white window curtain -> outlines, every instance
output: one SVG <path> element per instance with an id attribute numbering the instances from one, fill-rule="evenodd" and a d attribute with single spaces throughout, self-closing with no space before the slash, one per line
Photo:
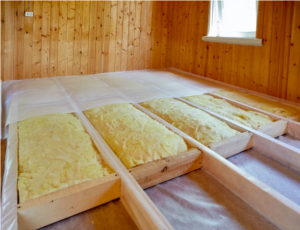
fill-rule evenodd
<path id="1" fill-rule="evenodd" d="M 249 38 L 255 38 L 256 36 L 257 13 L 258 9 L 258 0 L 211 0 L 210 13 L 210 21 L 209 32 L 208 36 L 219 37 Z"/>

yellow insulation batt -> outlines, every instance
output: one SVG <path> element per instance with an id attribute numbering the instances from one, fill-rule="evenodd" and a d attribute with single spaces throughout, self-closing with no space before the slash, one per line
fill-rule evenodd
<path id="1" fill-rule="evenodd" d="M 99 133 L 126 167 L 129 168 L 166 157 L 179 154 L 183 152 L 187 151 L 187 146 L 182 138 L 171 131 L 161 124 L 151 118 L 130 104 L 125 103 L 121 104 L 109 105 L 87 110 L 84 113 Z"/>
<path id="2" fill-rule="evenodd" d="M 19 201 L 21 202 L 65 188 L 86 181 L 104 176 L 113 172 L 103 161 L 92 140 L 79 119 L 72 114 L 55 114 L 31 118 L 18 123 L 18 139 L 19 143 L 18 158 L 19 165 L 18 176 Z"/>
<path id="3" fill-rule="evenodd" d="M 236 135 L 240 132 L 230 128 L 227 124 L 217 119 L 202 111 L 177 100 L 170 98 L 172 99 L 161 99 L 140 103 L 144 107 L 187 134 L 203 144 L 206 145 L 226 139 Z"/>
<path id="4" fill-rule="evenodd" d="M 272 123 L 272 121 L 267 115 L 253 111 L 247 111 L 234 106 L 222 99 L 215 98 L 209 95 L 194 95 L 196 96 L 192 96 L 184 97 L 185 99 L 209 109 L 222 115 L 254 129 L 256 129 L 261 126 L 267 124 Z"/>
<path id="5" fill-rule="evenodd" d="M 292 117 L 290 116 L 300 115 L 300 109 L 295 108 L 295 107 L 272 101 L 253 95 L 235 90 L 223 90 L 215 92 L 214 93 L 239 102 L 252 106 L 271 113 L 284 117 Z"/>

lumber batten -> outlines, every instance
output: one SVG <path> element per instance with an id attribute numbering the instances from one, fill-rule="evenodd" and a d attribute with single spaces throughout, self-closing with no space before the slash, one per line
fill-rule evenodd
<path id="1" fill-rule="evenodd" d="M 209 148 L 225 158 L 227 158 L 244 151 L 248 149 L 252 148 L 253 144 L 252 143 L 252 136 L 253 134 L 249 132 L 245 132 L 232 137 L 227 139 L 220 142 L 214 143 L 208 146 Z"/>
<path id="2" fill-rule="evenodd" d="M 299 139 L 300 139 L 300 123 L 293 120 L 293 119 L 297 120 L 297 116 L 298 118 L 300 115 L 298 115 L 292 119 L 291 118 L 287 118 L 276 115 L 249 105 L 244 104 L 228 98 L 213 93 L 209 93 L 207 94 L 217 98 L 222 99 L 235 106 L 245 110 L 250 110 L 254 111 L 267 115 L 272 119 L 277 121 L 278 120 L 282 120 L 287 122 L 287 128 L 286 133 L 287 133 Z M 263 132 L 263 130 L 259 130 L 262 132 Z M 269 134 L 267 133 L 266 133 L 267 135 Z"/>
<path id="3" fill-rule="evenodd" d="M 172 156 L 155 161 L 142 165 L 133 168 L 129 170 L 134 178 L 135 178 L 142 188 L 145 189 L 155 185 L 166 181 L 185 174 L 195 170 L 201 168 L 202 154 L 200 150 L 195 148 L 175 156 Z"/>
<path id="4" fill-rule="evenodd" d="M 100 178 L 86 182 L 39 197 L 25 202 L 18 205 L 18 223 L 19 229 L 36 229 L 50 224 L 74 215 L 100 205 L 120 197 L 121 185 L 121 178 L 116 174 L 111 174 Z"/>

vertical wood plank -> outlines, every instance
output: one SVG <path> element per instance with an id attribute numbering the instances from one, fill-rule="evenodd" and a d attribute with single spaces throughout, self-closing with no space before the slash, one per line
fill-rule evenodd
<path id="1" fill-rule="evenodd" d="M 213 49 L 215 45 L 215 43 L 210 42 L 206 45 L 208 45 L 208 58 L 207 71 L 206 76 L 209 78 L 213 78 L 213 64 L 217 61 L 217 57 L 216 59 L 214 55 Z"/>
<path id="2" fill-rule="evenodd" d="M 218 76 L 219 68 L 219 52 L 220 48 L 219 50 L 220 44 L 218 43 L 214 43 L 213 46 L 213 50 L 210 52 L 213 52 L 213 68 L 212 79 L 213 79 L 217 80 Z M 209 61 L 208 62 L 209 64 Z M 207 71 L 208 73 L 208 70 Z"/>
<path id="3" fill-rule="evenodd" d="M 89 1 L 85 1 L 83 2 L 82 17 L 82 25 L 81 44 L 81 70 L 80 74 L 82 74 L 83 75 L 88 73 L 88 66 L 89 56 L 88 58 L 89 52 L 89 32 L 90 26 L 89 28 L 90 14 L 90 3 Z"/>
<path id="4" fill-rule="evenodd" d="M 15 69 L 14 74 L 14 78 L 17 79 L 23 79 L 23 68 L 24 48 L 24 2 L 20 1 L 16 2 L 14 2 L 15 6 L 15 33 L 14 54 L 14 67 Z"/>
<path id="5" fill-rule="evenodd" d="M 287 89 L 288 70 L 289 66 L 289 58 L 291 43 L 292 24 L 293 18 L 293 12 L 294 2 L 290 1 L 284 1 L 284 9 L 283 13 L 284 23 L 283 22 L 284 28 L 284 34 L 283 43 L 281 46 L 280 57 L 282 57 L 282 62 L 280 65 L 280 69 L 279 71 L 281 75 L 279 77 L 278 82 L 278 86 L 277 97 L 281 98 L 286 99 Z"/>
<path id="6" fill-rule="evenodd" d="M 128 1 L 124 1 L 123 7 L 124 11 L 123 18 L 123 28 L 122 45 L 122 52 L 121 69 L 122 71 L 127 70 L 127 66 L 128 48 L 128 39 L 129 27 L 130 13 L 129 8 L 130 6 Z"/>
<path id="7" fill-rule="evenodd" d="M 164 2 L 157 2 L 156 6 L 157 6 L 155 15 L 156 14 L 157 15 L 156 22 L 155 39 L 156 37 L 155 43 L 155 47 L 154 45 L 155 50 L 153 58 L 154 62 L 154 68 L 159 68 L 161 67 L 162 49 L 162 13 L 163 9 L 162 8 L 162 3 Z"/>
<path id="8" fill-rule="evenodd" d="M 249 89 L 251 85 L 251 81 L 253 74 L 253 64 L 254 48 L 251 46 L 246 46 L 245 61 L 245 75 L 243 83 L 243 87 Z"/>
<path id="9" fill-rule="evenodd" d="M 57 1 L 52 1 L 51 4 L 50 31 L 50 52 L 49 56 L 50 62 L 49 77 L 53 77 L 58 75 L 58 52 L 59 32 L 59 24 L 60 12 L 60 3 Z"/>
<path id="10" fill-rule="evenodd" d="M 139 61 L 140 55 L 139 57 L 140 47 L 140 43 L 141 25 L 141 1 L 136 1 L 135 4 L 135 13 L 134 30 L 134 58 L 133 69 L 139 69 Z"/>
<path id="11" fill-rule="evenodd" d="M 167 27 L 167 42 L 166 59 L 166 67 L 172 66 L 171 65 L 171 55 L 172 51 L 173 33 L 173 17 L 174 7 L 174 3 L 173 1 L 169 1 L 167 6 L 168 8 L 168 13 L 167 18 L 168 22 Z"/>
<path id="12" fill-rule="evenodd" d="M 69 3 L 68 1 L 67 20 L 67 49 L 66 54 L 67 58 L 66 63 L 67 61 L 66 68 L 66 75 L 72 75 L 73 73 L 73 66 L 74 58 L 73 60 L 74 54 L 74 31 L 75 13 L 75 1 L 70 1 Z"/>
<path id="13" fill-rule="evenodd" d="M 134 31 L 135 13 L 135 3 L 131 1 L 130 0 L 129 7 L 129 26 L 128 41 L 128 45 L 127 52 L 128 50 L 127 61 L 127 70 L 133 70 L 134 66 Z"/>
<path id="14" fill-rule="evenodd" d="M 92 74 L 96 72 L 96 41 L 97 33 L 96 29 L 97 17 L 97 3 L 96 1 L 92 1 L 90 2 L 89 21 L 89 36 L 88 43 L 89 41 L 88 48 L 89 46 L 88 53 L 88 69 L 87 73 L 90 74 Z"/>
<path id="15" fill-rule="evenodd" d="M 141 4 L 141 14 L 140 33 L 140 38 L 139 55 L 139 62 L 138 69 L 145 69 L 146 48 L 146 43 L 147 35 L 146 31 L 147 21 L 147 5 L 146 1 L 142 1 Z"/>
<path id="16" fill-rule="evenodd" d="M 38 1 L 34 1 L 34 12 L 33 31 L 33 47 L 32 66 L 32 78 L 40 78 L 41 76 L 41 52 L 42 32 L 42 2 Z"/>
<path id="17" fill-rule="evenodd" d="M 32 78 L 32 64 L 31 66 L 33 55 L 33 29 L 33 17 L 25 17 L 24 20 L 24 55 L 23 60 L 24 58 L 23 64 L 24 62 L 23 73 L 23 78 L 26 79 Z M 30 5 L 30 9 L 28 9 L 28 1 L 23 2 L 25 7 L 24 11 L 33 11 L 34 13 L 34 2 L 31 2 Z"/>
<path id="18" fill-rule="evenodd" d="M 203 4 L 203 18 L 202 33 L 201 37 L 204 36 L 206 36 L 208 33 L 208 18 L 209 12 L 210 2 L 206 1 L 201 3 Z M 202 64 L 202 68 L 199 69 L 201 69 L 200 74 L 201 75 L 205 76 L 206 74 L 207 64 L 208 48 L 206 44 L 204 42 L 204 47 L 202 47 L 203 51 L 202 54 L 202 58 L 201 62 Z"/>
<path id="19" fill-rule="evenodd" d="M 279 63 L 283 61 L 279 55 L 280 55 L 280 47 L 282 38 L 284 34 L 282 30 L 282 15 L 283 5 L 284 5 L 282 1 L 277 1 L 279 2 L 274 2 L 273 13 L 272 25 L 271 44 L 270 64 L 270 68 L 269 75 L 270 73 L 268 88 L 268 94 L 273 96 L 277 95 L 277 86 L 278 78 L 280 77 L 279 72 Z"/>
<path id="20" fill-rule="evenodd" d="M 236 85 L 237 84 L 237 80 L 238 76 L 237 77 L 238 72 L 237 74 L 238 66 L 238 45 L 233 45 L 232 48 L 232 54 L 231 71 L 231 75 L 230 84 Z"/>
<path id="21" fill-rule="evenodd" d="M 224 77 L 224 82 L 226 83 L 230 83 L 231 74 L 232 60 L 232 46 L 234 45 L 228 44 L 225 47 L 225 59 L 223 63 L 224 65 L 224 75 L 223 73 Z"/>
<path id="22" fill-rule="evenodd" d="M 298 89 L 300 84 L 299 78 L 300 62 L 300 54 L 299 56 L 300 45 L 300 2 L 294 2 L 293 22 L 292 27 L 292 34 L 291 41 L 290 54 L 289 71 L 288 84 L 287 99 L 296 102 L 300 102 L 300 90 Z"/>
<path id="23" fill-rule="evenodd" d="M 96 34 L 96 73 L 102 73 L 103 71 L 102 55 L 103 51 L 103 26 L 104 20 L 103 22 L 104 12 L 104 8 L 105 4 L 104 1 L 98 1 L 97 4 L 97 15 Z"/>
<path id="24" fill-rule="evenodd" d="M 161 57 L 161 62 L 160 67 L 162 68 L 166 67 L 167 49 L 167 45 L 168 27 L 168 2 L 166 1 L 165 0 L 162 4 L 162 42 L 161 40 L 162 45 L 161 50 L 162 48 Z"/>
<path id="25" fill-rule="evenodd" d="M 259 91 L 260 87 L 261 63 L 262 47 L 255 47 L 254 50 L 253 70 L 253 78 L 252 82 L 251 87 L 253 90 Z M 263 38 L 263 32 L 264 12 L 265 2 L 263 1 L 259 1 L 258 9 L 257 22 L 257 26 L 256 37 L 259 38 Z"/>
<path id="26" fill-rule="evenodd" d="M 183 8 L 183 4 L 185 4 L 181 1 L 177 3 L 179 5 L 176 11 L 177 15 L 177 21 L 178 19 L 176 26 L 176 40 L 177 40 L 175 44 L 176 44 L 175 54 L 174 54 L 175 56 L 174 61 L 175 59 L 175 63 L 174 63 L 176 68 L 180 68 L 181 49 L 182 39 L 182 29 Z"/>
<path id="27" fill-rule="evenodd" d="M 262 38 L 263 34 L 263 30 L 264 16 L 265 14 L 264 13 L 265 1 L 259 1 L 258 4 L 257 22 L 256 37 L 257 38 Z"/>
<path id="28" fill-rule="evenodd" d="M 51 3 L 49 2 L 43 2 L 43 9 L 42 14 L 43 12 L 42 21 L 42 44 L 41 63 L 41 77 L 49 77 L 49 62 L 50 42 L 50 23 L 51 7 Z"/>
<path id="29" fill-rule="evenodd" d="M 263 44 L 262 55 L 261 60 L 262 58 L 261 69 L 261 73 L 260 86 L 259 91 L 264 93 L 268 92 L 267 91 L 269 80 L 269 71 L 270 61 L 271 43 L 272 25 L 273 7 L 273 3 L 275 2 L 267 1 L 269 2 L 265 2 L 264 13 L 264 20 L 263 24 L 264 28 L 263 33 Z"/>
<path id="30" fill-rule="evenodd" d="M 218 81 L 222 81 L 224 78 L 224 71 L 223 67 L 224 67 L 223 63 L 225 60 L 225 45 L 227 44 L 219 44 L 218 61 L 218 75 L 217 79 Z M 210 51 L 208 48 L 208 52 Z"/>
<path id="31" fill-rule="evenodd" d="M 238 86 L 242 87 L 245 75 L 245 53 L 246 51 L 245 46 L 239 46 L 238 49 L 238 61 L 237 78 L 237 86 Z"/>
<path id="32" fill-rule="evenodd" d="M 14 18 L 15 8 L 14 2 L 5 1 L 5 25 L 4 52 L 4 67 L 3 65 L 4 71 L 4 75 L 3 79 L 6 80 L 13 80 L 14 78 L 14 45 L 15 37 L 14 24 L 15 16 Z"/>
<path id="33" fill-rule="evenodd" d="M 256 90 L 254 91 L 259 91 L 260 86 L 261 72 L 261 63 L 262 49 L 264 48 L 260 47 L 254 47 L 254 51 L 253 68 L 253 77 L 251 89 Z"/>
<path id="34" fill-rule="evenodd" d="M 105 2 L 104 11 L 104 20 L 103 29 L 104 33 L 103 46 L 102 60 L 103 66 L 103 72 L 109 72 L 109 46 L 110 40 L 109 42 L 110 34 L 110 5 L 111 5 L 109 1 L 107 1 Z"/>
<path id="35" fill-rule="evenodd" d="M 58 68 L 57 75 L 60 76 L 65 76 L 66 74 L 66 58 L 67 42 L 66 44 L 67 36 L 67 11 L 68 7 L 67 2 L 61 1 L 60 0 L 59 13 L 59 25 L 58 30 L 59 28 L 58 43 Z"/>
<path id="36" fill-rule="evenodd" d="M 190 8 L 190 27 L 189 31 L 190 41 L 188 59 L 188 70 L 189 72 L 193 72 L 193 64 L 195 60 L 196 52 L 196 40 L 198 39 L 196 36 L 196 27 L 198 15 L 197 6 L 198 6 L 197 2 L 191 2 L 192 6 Z"/>
<path id="37" fill-rule="evenodd" d="M 81 1 L 76 1 L 75 4 L 75 12 L 74 31 L 74 49 L 73 53 L 74 57 L 73 58 L 73 74 L 76 75 L 80 75 L 81 71 L 81 49 L 82 29 L 82 18 L 83 2 Z"/>
<path id="38" fill-rule="evenodd" d="M 199 20 L 197 23 L 196 30 L 197 28 L 197 34 L 196 53 L 196 57 L 194 67 L 194 73 L 201 75 L 201 71 L 200 71 L 202 67 L 203 54 L 202 50 L 204 47 L 204 42 L 199 38 L 201 37 L 203 33 L 203 29 L 202 22 L 204 21 L 205 15 L 204 10 L 204 6 L 203 2 L 199 2 L 201 1 L 197 2 L 198 6 L 198 16 Z"/>
<path id="39" fill-rule="evenodd" d="M 123 6 L 123 1 L 118 1 L 117 4 L 118 4 L 117 8 L 117 19 L 116 38 L 116 44 L 115 63 L 115 71 L 121 71 L 122 55 L 122 44 L 123 26 L 123 14 L 124 10 Z"/>
<path id="40" fill-rule="evenodd" d="M 146 33 L 147 37 L 146 48 L 145 67 L 147 69 L 151 68 L 150 67 L 151 62 L 151 58 L 152 40 L 152 29 L 151 31 L 152 22 L 153 8 L 152 10 L 153 2 L 147 1 L 146 4 L 147 10 L 146 27 Z"/>
<path id="41" fill-rule="evenodd" d="M 117 6 L 118 6 L 116 1 L 111 1 L 111 10 L 110 15 L 111 13 L 110 20 L 110 25 L 109 50 L 109 72 L 114 72 L 115 70 L 115 64 L 116 40 L 116 36 L 117 18 Z"/>

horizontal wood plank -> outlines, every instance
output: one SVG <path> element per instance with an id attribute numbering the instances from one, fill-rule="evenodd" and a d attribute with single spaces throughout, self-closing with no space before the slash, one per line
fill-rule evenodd
<path id="1" fill-rule="evenodd" d="M 137 181 L 143 189 L 147 188 L 166 181 L 198 169 L 201 168 L 202 154 L 198 149 L 192 149 L 188 151 L 175 156 L 168 157 L 152 162 L 130 169 L 131 174 Z"/>
<path id="2" fill-rule="evenodd" d="M 104 177 L 83 183 L 64 189 L 27 201 L 18 205 L 18 225 L 20 230 L 36 229 L 58 221 L 105 203 L 120 197 L 121 183 L 120 177 L 115 174 L 111 174 Z"/>
<path id="3" fill-rule="evenodd" d="M 208 146 L 211 149 L 217 153 L 225 158 L 227 158 L 251 148 L 252 146 L 252 139 L 251 139 L 253 134 L 249 132 L 244 132 L 220 142 L 213 143 Z"/>

